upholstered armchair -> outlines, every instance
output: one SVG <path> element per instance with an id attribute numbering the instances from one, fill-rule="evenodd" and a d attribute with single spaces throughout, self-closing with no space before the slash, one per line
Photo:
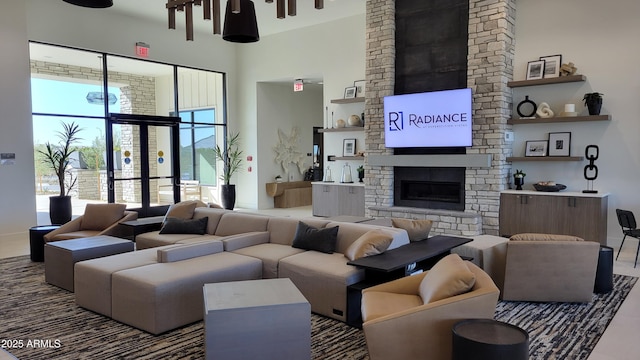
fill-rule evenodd
<path id="1" fill-rule="evenodd" d="M 43 239 L 47 242 L 88 237 L 103 235 L 110 235 L 114 236 L 121 235 L 118 226 L 120 222 L 138 219 L 138 213 L 134 211 L 126 211 L 126 204 L 117 204 L 109 203 L 107 204 L 88 204 L 86 205 L 84 214 L 63 225 L 59 228 L 45 235 Z"/>
<path id="2" fill-rule="evenodd" d="M 447 360 L 451 359 L 452 336 L 452 326 L 460 320 L 474 318 L 493 319 L 500 291 L 489 276 L 481 269 L 469 261 L 459 261 L 474 275 L 475 281 L 470 290 L 460 294 L 429 302 L 423 303 L 424 288 L 420 289 L 428 272 L 403 278 L 369 288 L 363 291 L 362 303 L 363 327 L 369 354 L 371 360 L 418 359 Z M 459 280 L 442 279 L 441 284 L 452 284 Z"/>
<path id="3" fill-rule="evenodd" d="M 559 302 L 590 302 L 592 298 L 597 267 L 600 244 L 592 241 L 585 241 L 574 236 L 529 233 L 515 235 L 507 242 L 506 261 L 502 299 L 510 301 Z"/>

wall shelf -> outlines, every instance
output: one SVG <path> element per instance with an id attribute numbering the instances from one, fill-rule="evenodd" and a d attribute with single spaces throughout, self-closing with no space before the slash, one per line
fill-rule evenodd
<path id="1" fill-rule="evenodd" d="M 360 102 L 365 102 L 365 98 L 363 97 L 355 97 L 357 98 L 340 99 L 336 99 L 330 100 L 331 103 L 338 104 L 361 103 Z"/>
<path id="2" fill-rule="evenodd" d="M 517 161 L 524 162 L 530 162 L 534 161 L 541 162 L 554 162 L 575 161 L 583 161 L 585 157 L 579 156 L 572 156 L 566 157 L 564 156 L 560 157 L 552 156 L 554 157 L 546 156 L 541 156 L 537 157 L 533 156 L 534 157 L 507 157 L 506 160 L 508 162 L 513 162 Z"/>
<path id="3" fill-rule="evenodd" d="M 334 160 L 364 160 L 365 157 L 363 156 L 351 156 L 337 157 L 337 156 L 332 159 Z"/>
<path id="4" fill-rule="evenodd" d="M 507 120 L 507 124 L 517 125 L 522 124 L 529 124 L 552 123 L 582 122 L 591 121 L 611 121 L 611 115 L 591 115 L 589 116 L 561 117 L 544 118 L 526 119 L 512 118 Z"/>
<path id="5" fill-rule="evenodd" d="M 354 127 L 335 128 L 319 129 L 318 132 L 320 133 L 335 132 L 339 132 L 358 131 L 364 131 L 364 127 L 362 126 L 352 126 Z"/>
<path id="6" fill-rule="evenodd" d="M 539 79 L 535 80 L 531 80 L 509 81 L 506 86 L 513 88 L 518 87 L 535 86 L 539 85 L 556 84 L 562 83 L 581 82 L 586 81 L 586 75 L 572 75 L 570 76 L 562 76 L 554 78 Z"/>

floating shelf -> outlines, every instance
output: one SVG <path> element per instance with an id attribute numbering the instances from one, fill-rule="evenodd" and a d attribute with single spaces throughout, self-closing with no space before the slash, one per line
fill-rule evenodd
<path id="1" fill-rule="evenodd" d="M 554 84 L 576 82 L 581 82 L 586 81 L 586 75 L 572 75 L 570 76 L 562 76 L 554 78 L 541 79 L 533 80 L 529 80 L 511 81 L 507 83 L 507 86 L 513 88 L 517 87 L 521 87 L 541 85 Z"/>
<path id="2" fill-rule="evenodd" d="M 357 98 L 340 99 L 336 99 L 330 100 L 331 103 L 340 104 L 358 103 L 366 101 L 364 97 L 355 97 Z"/>
<path id="3" fill-rule="evenodd" d="M 365 157 L 363 156 L 348 156 L 344 157 L 335 157 L 334 160 L 364 160 Z"/>
<path id="4" fill-rule="evenodd" d="M 611 115 L 591 115 L 589 116 L 563 117 L 542 118 L 530 119 L 525 119 L 513 118 L 507 120 L 507 124 L 517 125 L 520 124 L 529 124 L 552 123 L 582 122 L 591 121 L 611 121 Z"/>
<path id="5" fill-rule="evenodd" d="M 319 133 L 334 132 L 339 132 L 358 131 L 364 131 L 364 127 L 362 126 L 352 126 L 354 127 L 335 128 L 319 129 L 318 131 Z"/>
<path id="6" fill-rule="evenodd" d="M 527 162 L 533 161 L 542 162 L 555 162 L 578 161 L 583 161 L 585 157 L 579 156 L 572 156 L 566 157 L 564 156 L 560 157 L 552 156 L 554 157 L 546 156 L 542 157 L 542 156 L 538 157 L 532 156 L 534 157 L 507 157 L 506 160 L 508 162 L 512 162 L 516 161 Z"/>

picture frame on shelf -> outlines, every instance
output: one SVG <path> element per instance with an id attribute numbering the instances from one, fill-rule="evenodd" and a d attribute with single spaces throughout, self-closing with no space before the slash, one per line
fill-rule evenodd
<path id="1" fill-rule="evenodd" d="M 346 87 L 344 93 L 344 99 L 352 99 L 356 97 L 356 89 L 358 89 L 354 86 L 350 87 Z"/>
<path id="2" fill-rule="evenodd" d="M 549 134 L 549 147 L 548 152 L 549 156 L 567 157 L 571 155 L 570 154 L 571 132 L 554 132 Z"/>
<path id="3" fill-rule="evenodd" d="M 554 55 L 544 56 L 539 59 L 545 61 L 544 68 L 544 73 L 543 78 L 554 78 L 560 76 L 560 69 L 562 65 L 562 55 L 558 54 L 559 55 Z"/>
<path id="4" fill-rule="evenodd" d="M 547 156 L 547 152 L 548 142 L 545 140 L 535 140 L 531 141 L 526 141 L 525 157 L 542 157 Z"/>
<path id="5" fill-rule="evenodd" d="M 535 60 L 537 61 L 532 61 L 528 62 L 527 69 L 526 80 L 533 80 L 542 79 L 544 75 L 545 64 L 545 60 Z"/>
<path id="6" fill-rule="evenodd" d="M 344 139 L 343 142 L 343 157 L 354 156 L 355 156 L 356 142 L 356 138 L 351 138 L 353 139 Z"/>
<path id="7" fill-rule="evenodd" d="M 354 85 L 356 88 L 356 97 L 365 97 L 365 92 L 366 88 L 365 87 L 366 81 L 364 80 L 356 80 L 358 81 L 354 81 Z"/>

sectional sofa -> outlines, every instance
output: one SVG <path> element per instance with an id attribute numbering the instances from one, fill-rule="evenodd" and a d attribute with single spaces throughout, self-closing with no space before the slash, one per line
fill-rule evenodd
<path id="1" fill-rule="evenodd" d="M 388 250 L 410 243 L 406 230 L 389 227 L 329 221 L 324 219 L 280 217 L 235 212 L 221 209 L 199 207 L 194 210 L 191 221 L 206 219 L 206 230 L 203 234 L 150 232 L 136 236 L 137 251 L 77 263 L 75 267 L 75 296 L 78 305 L 154 334 L 161 333 L 202 319 L 203 313 L 202 285 L 206 283 L 267 278 L 290 278 L 310 303 L 313 312 L 343 321 L 347 321 L 347 287 L 364 279 L 364 271 L 346 263 L 350 260 L 344 255 L 353 249 L 354 242 L 358 244 L 371 233 L 383 234 L 388 237 Z M 301 222 L 318 229 L 333 231 L 338 227 L 333 253 L 305 249 L 292 246 Z"/>

